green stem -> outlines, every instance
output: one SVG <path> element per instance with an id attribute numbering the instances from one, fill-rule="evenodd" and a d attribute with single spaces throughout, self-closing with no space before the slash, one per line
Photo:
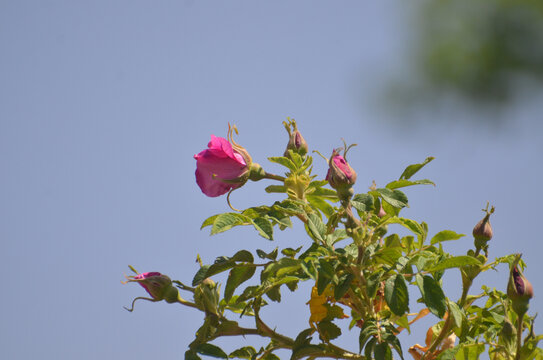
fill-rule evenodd
<path id="1" fill-rule="evenodd" d="M 520 314 L 519 315 L 517 321 L 517 344 L 515 360 L 520 360 L 521 351 L 522 343 L 522 337 L 523 323 L 524 313 Z"/>
<path id="2" fill-rule="evenodd" d="M 282 181 L 283 183 L 286 179 L 285 177 L 278 175 L 273 174 L 266 172 L 265 173 L 264 178 L 268 179 Z"/>
<path id="3" fill-rule="evenodd" d="M 178 296 L 177 301 L 179 303 L 186 306 L 192 307 L 198 309 L 199 309 L 197 305 L 196 304 L 183 299 L 183 298 L 180 297 L 182 296 Z"/>
<path id="4" fill-rule="evenodd" d="M 463 287 L 462 294 L 458 304 L 459 304 L 460 308 L 464 308 L 463 307 L 465 304 L 467 297 L 470 286 L 471 288 L 472 282 L 473 281 L 468 281 L 470 282 L 465 283 Z"/>
<path id="5" fill-rule="evenodd" d="M 445 321 L 442 329 L 438 336 L 435 339 L 428 350 L 425 352 L 421 360 L 425 359 L 427 354 L 432 354 L 443 341 L 448 333 L 450 329 L 451 321 L 451 317 L 452 317 L 449 313 L 449 315 Z"/>

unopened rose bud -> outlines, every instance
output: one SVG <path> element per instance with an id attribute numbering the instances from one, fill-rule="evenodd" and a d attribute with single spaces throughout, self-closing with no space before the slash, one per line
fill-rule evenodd
<path id="1" fill-rule="evenodd" d="M 518 260 L 513 264 L 511 269 L 510 274 L 509 280 L 507 288 L 507 296 L 511 299 L 514 311 L 521 317 L 528 309 L 530 299 L 533 297 L 533 289 L 532 285 L 524 276 L 517 266 Z"/>
<path id="2" fill-rule="evenodd" d="M 357 177 L 356 173 L 347 162 L 343 156 L 340 156 L 336 148 L 329 160 L 329 167 L 326 178 L 332 188 L 336 189 L 340 200 L 348 200 L 353 194 L 352 186 L 356 181 Z"/>
<path id="3" fill-rule="evenodd" d="M 380 208 L 378 214 L 376 215 L 380 218 L 381 218 L 387 215 L 387 214 L 383 208 L 382 204 L 380 204 Z"/>
<path id="4" fill-rule="evenodd" d="M 158 272 L 147 272 L 131 276 L 127 276 L 127 282 L 137 282 L 144 288 L 153 299 L 157 301 L 164 300 L 169 303 L 177 302 L 178 296 L 178 290 L 174 287 L 170 278 L 169 277 Z"/>
<path id="5" fill-rule="evenodd" d="M 211 278 L 206 278 L 197 286 L 194 292 L 194 299 L 195 303 L 199 308 L 205 312 L 206 316 L 210 316 L 213 321 L 218 320 L 218 306 L 220 297 L 219 292 L 218 286 Z"/>
<path id="6" fill-rule="evenodd" d="M 304 156 L 308 151 L 308 146 L 305 140 L 299 131 L 296 123 L 294 119 L 288 119 L 288 122 L 284 122 L 285 127 L 289 135 L 289 141 L 286 149 L 284 153 L 284 157 L 290 157 L 289 150 L 291 150 L 299 155 Z"/>
<path id="7" fill-rule="evenodd" d="M 494 206 L 488 211 L 488 203 L 487 208 L 483 210 L 486 213 L 484 218 L 475 225 L 472 232 L 474 239 L 474 244 L 477 250 L 477 254 L 482 248 L 487 252 L 487 242 L 492 239 L 493 231 L 489 220 L 490 216 L 494 211 Z"/>

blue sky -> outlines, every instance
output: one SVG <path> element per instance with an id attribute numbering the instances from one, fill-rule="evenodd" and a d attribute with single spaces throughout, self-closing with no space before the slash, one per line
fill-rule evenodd
<path id="1" fill-rule="evenodd" d="M 288 138 L 281 122 L 288 116 L 295 118 L 311 149 L 328 154 L 344 140 L 359 145 L 350 151 L 349 160 L 358 173 L 357 192 L 366 192 L 373 179 L 380 185 L 398 177 L 406 166 L 432 156 L 437 157 L 419 176 L 434 180 L 438 186 L 407 190 L 411 205 L 404 215 L 429 224 L 431 234 L 447 228 L 469 235 L 487 201 L 497 206 L 492 221 L 495 233 L 490 252 L 491 258 L 519 251 L 529 266 L 525 273 L 535 287 L 532 312 L 542 311 L 541 244 L 539 206 L 543 200 L 539 184 L 542 175 L 541 88 L 496 113 L 480 112 L 453 102 L 442 108 L 431 106 L 407 113 L 386 111 L 388 101 L 380 95 L 392 80 L 411 76 L 408 63 L 414 24 L 410 15 L 416 10 L 398 1 L 365 2 L 293 1 L 208 1 L 0 1 L 0 267 L 5 279 L 0 304 L 0 355 L 6 359 L 118 359 L 181 358 L 203 317 L 199 313 L 176 305 L 140 303 L 132 314 L 122 308 L 144 292 L 136 285 L 120 285 L 129 263 L 141 271 L 159 271 L 189 283 L 197 269 L 196 253 L 207 263 L 222 255 L 231 255 L 241 248 L 270 250 L 307 244 L 298 225 L 290 232 L 278 233 L 274 244 L 244 228 L 212 237 L 198 228 L 205 217 L 228 210 L 225 198 L 206 198 L 194 183 L 195 155 L 205 147 L 211 134 L 225 137 L 228 121 L 239 128 L 238 142 L 247 148 L 254 160 L 273 172 L 282 171 L 265 158 L 282 154 Z M 278 329 L 292 336 L 307 326 L 309 291 L 290 296 L 285 290 L 286 308 L 275 305 L 264 313 Z M 262 192 L 267 184 L 252 182 L 231 196 L 237 208 L 274 202 L 276 196 Z M 508 269 L 488 275 L 488 284 L 505 290 Z M 449 251 L 463 253 L 472 245 L 470 237 L 446 245 Z M 422 342 L 429 322 L 416 331 L 403 348 Z M 451 276 L 446 285 L 453 298 L 460 295 L 459 277 Z M 477 119 L 494 115 L 505 119 L 499 127 Z M 341 343 L 345 348 L 358 349 L 354 332 Z M 327 164 L 316 157 L 315 171 L 324 177 Z M 244 342 L 230 339 L 225 347 L 231 349 Z M 543 333 L 540 320 L 535 329 Z"/>

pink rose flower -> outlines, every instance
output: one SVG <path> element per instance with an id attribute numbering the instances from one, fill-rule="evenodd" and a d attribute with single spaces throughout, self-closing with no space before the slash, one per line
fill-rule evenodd
<path id="1" fill-rule="evenodd" d="M 248 154 L 241 147 L 234 149 L 228 140 L 211 135 L 211 140 L 208 144 L 208 148 L 194 156 L 197 162 L 196 177 L 196 181 L 202 192 L 208 196 L 215 197 L 222 195 L 233 189 L 241 187 L 247 180 L 249 176 L 250 160 L 250 156 L 247 160 Z"/>

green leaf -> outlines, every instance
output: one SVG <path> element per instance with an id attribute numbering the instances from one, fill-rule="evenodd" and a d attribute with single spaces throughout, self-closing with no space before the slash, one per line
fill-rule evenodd
<path id="1" fill-rule="evenodd" d="M 332 305 L 327 303 L 323 305 L 325 306 L 327 310 L 327 314 L 325 318 L 325 320 L 331 321 L 335 319 L 343 319 L 345 315 L 344 312 L 343 308 L 337 305 Z"/>
<path id="2" fill-rule="evenodd" d="M 408 206 L 408 198 L 404 193 L 399 190 L 393 190 L 387 188 L 375 189 L 380 194 L 384 201 L 385 201 L 394 207 L 400 209 Z"/>
<path id="3" fill-rule="evenodd" d="M 252 254 L 246 250 L 239 250 L 234 256 L 230 257 L 222 256 L 216 258 L 215 262 L 211 265 L 206 265 L 202 266 L 194 277 L 192 285 L 195 286 L 197 285 L 206 278 L 207 278 L 227 270 L 235 266 L 236 262 L 240 262 L 253 263 L 254 259 Z"/>
<path id="4" fill-rule="evenodd" d="M 185 352 L 185 356 L 184 359 L 187 360 L 201 360 L 201 359 L 194 351 L 190 350 L 189 350 Z"/>
<path id="5" fill-rule="evenodd" d="M 211 265 L 205 265 L 201 267 L 200 268 L 195 275 L 192 281 L 192 286 L 196 286 L 202 281 L 206 278 L 207 278 L 206 274 L 210 266 Z"/>
<path id="6" fill-rule="evenodd" d="M 332 278 L 327 276 L 325 272 L 321 271 L 318 272 L 318 273 L 316 285 L 318 294 L 321 295 L 324 291 L 326 289 L 327 285 L 331 283 Z"/>
<path id="7" fill-rule="evenodd" d="M 211 231 L 211 235 L 226 231 L 234 226 L 248 224 L 251 220 L 247 217 L 243 215 L 236 213 L 223 213 L 225 214 L 220 214 L 214 219 Z"/>
<path id="8" fill-rule="evenodd" d="M 268 193 L 286 193 L 286 187 L 282 185 L 270 185 L 266 187 L 265 190 Z"/>
<path id="9" fill-rule="evenodd" d="M 455 360 L 456 358 L 456 353 L 457 353 L 459 349 L 458 347 L 453 347 L 455 348 L 447 349 L 439 354 L 437 359 L 440 360 Z"/>
<path id="10" fill-rule="evenodd" d="M 293 171 L 295 171 L 297 170 L 297 166 L 295 165 L 293 161 L 288 158 L 284 157 L 270 157 L 267 159 L 271 162 L 273 162 L 284 166 Z"/>
<path id="11" fill-rule="evenodd" d="M 480 261 L 473 257 L 464 255 L 465 256 L 459 256 L 448 258 L 439 262 L 437 265 L 426 271 L 432 273 L 446 269 L 451 268 L 457 268 L 465 266 L 474 265 L 481 265 Z"/>
<path id="12" fill-rule="evenodd" d="M 375 360 L 392 360 L 392 352 L 388 344 L 384 342 L 377 344 L 374 348 L 374 356 Z"/>
<path id="13" fill-rule="evenodd" d="M 375 258 L 389 265 L 391 265 L 395 264 L 398 259 L 402 256 L 402 248 L 400 247 L 393 247 L 391 248 L 384 248 L 375 254 Z"/>
<path id="14" fill-rule="evenodd" d="M 368 321 L 364 321 L 363 325 L 360 331 L 359 338 L 359 352 L 361 352 L 369 338 L 374 338 L 379 332 L 374 320 L 368 320 Z"/>
<path id="15" fill-rule="evenodd" d="M 366 289 L 367 295 L 371 298 L 375 297 L 376 293 L 377 293 L 377 289 L 381 281 L 381 277 L 382 273 L 381 272 L 377 272 L 370 275 L 371 276 L 366 276 L 367 280 L 367 285 Z"/>
<path id="16" fill-rule="evenodd" d="M 374 199 L 372 195 L 366 194 L 362 193 L 364 194 L 357 194 L 352 198 L 351 202 L 352 206 L 356 208 L 359 212 L 369 211 L 374 209 Z"/>
<path id="17" fill-rule="evenodd" d="M 289 257 L 295 257 L 296 254 L 301 250 L 303 246 L 301 246 L 296 249 L 288 248 L 286 248 L 282 250 L 281 251 L 282 254 Z"/>
<path id="18" fill-rule="evenodd" d="M 195 351 L 200 354 L 214 357 L 219 358 L 228 359 L 228 355 L 220 348 L 212 344 L 207 343 L 203 343 L 196 346 Z"/>
<path id="19" fill-rule="evenodd" d="M 309 186 L 309 193 L 313 196 L 325 197 L 326 198 L 337 200 L 337 192 L 334 190 L 326 188 L 318 187 L 313 187 L 314 182 L 312 182 Z"/>
<path id="20" fill-rule="evenodd" d="M 277 277 L 279 278 L 286 274 L 297 272 L 300 267 L 301 260 L 295 259 L 288 257 L 284 257 L 266 266 L 264 270 L 261 273 L 261 282 L 267 280 L 272 277 Z"/>
<path id="21" fill-rule="evenodd" d="M 334 208 L 320 196 L 307 195 L 306 197 L 309 203 L 315 208 L 321 211 L 328 218 L 333 214 L 334 214 Z"/>
<path id="22" fill-rule="evenodd" d="M 428 308 L 432 313 L 442 319 L 447 309 L 447 303 L 446 298 L 438 282 L 432 277 L 428 275 L 422 276 L 418 273 L 416 276 L 416 282 L 422 295 L 424 302 Z"/>
<path id="23" fill-rule="evenodd" d="M 232 269 L 229 274 L 226 285 L 224 293 L 224 298 L 227 302 L 231 298 L 235 290 L 239 285 L 248 280 L 254 275 L 256 268 L 253 266 L 240 266 Z"/>
<path id="24" fill-rule="evenodd" d="M 407 314 L 405 314 L 400 317 L 399 317 L 394 320 L 397 325 L 403 328 L 407 329 L 408 333 L 411 334 L 410 331 L 409 318 L 408 320 Z"/>
<path id="25" fill-rule="evenodd" d="M 257 353 L 255 349 L 252 347 L 248 346 L 236 350 L 229 354 L 230 359 L 231 358 L 252 359 Z"/>
<path id="26" fill-rule="evenodd" d="M 464 236 L 466 236 L 463 234 L 459 234 L 453 231 L 449 230 L 443 230 L 432 237 L 430 244 L 433 245 L 439 242 L 446 241 L 455 240 L 459 239 Z"/>
<path id="27" fill-rule="evenodd" d="M 280 358 L 274 354 L 270 352 L 271 353 L 268 353 L 263 357 L 259 360 L 280 360 Z"/>
<path id="28" fill-rule="evenodd" d="M 336 244 L 335 243 L 345 239 L 349 237 L 348 236 L 347 233 L 345 229 L 335 229 L 333 233 L 328 235 L 329 240 L 332 244 Z"/>
<path id="29" fill-rule="evenodd" d="M 479 355 L 485 350 L 485 345 L 483 344 L 460 344 L 459 343 L 458 350 L 455 355 L 455 359 L 458 360 L 474 360 L 479 359 Z"/>
<path id="30" fill-rule="evenodd" d="M 339 279 L 339 283 L 334 287 L 334 298 L 337 300 L 341 299 L 349 289 L 351 283 L 354 278 L 354 275 L 350 273 L 347 273 Z"/>
<path id="31" fill-rule="evenodd" d="M 273 227 L 269 220 L 263 217 L 259 217 L 254 219 L 253 218 L 252 222 L 255 228 L 259 233 L 261 236 L 269 240 L 273 240 Z"/>
<path id="32" fill-rule="evenodd" d="M 333 264 L 335 263 L 335 262 L 321 258 L 320 260 L 319 258 L 319 263 L 320 267 L 319 268 L 319 274 L 321 273 L 325 275 L 326 277 L 333 278 L 335 275 L 335 269 Z"/>
<path id="33" fill-rule="evenodd" d="M 399 340 L 394 334 L 396 331 L 395 327 L 390 326 L 392 327 L 386 329 L 389 331 L 383 334 L 383 338 L 385 342 L 386 343 L 396 350 L 402 360 L 404 359 L 400 341 Z M 404 317 L 407 319 L 407 316 Z"/>
<path id="34" fill-rule="evenodd" d="M 452 318 L 456 327 L 461 328 L 463 319 L 464 317 L 462 310 L 456 303 L 452 301 L 448 301 L 449 312 L 452 316 Z"/>
<path id="35" fill-rule="evenodd" d="M 254 285 L 256 286 L 248 286 L 243 292 L 237 299 L 236 301 L 239 303 L 252 298 L 259 295 L 259 291 L 262 287 Z"/>
<path id="36" fill-rule="evenodd" d="M 435 187 L 435 183 L 430 180 L 426 179 L 413 181 L 405 179 L 401 180 L 397 180 L 393 181 L 386 185 L 386 188 L 390 189 L 394 189 L 406 187 L 416 185 L 434 185 Z"/>
<path id="37" fill-rule="evenodd" d="M 313 238 L 319 241 L 324 242 L 324 238 L 326 229 L 325 225 L 317 214 L 313 213 L 309 214 L 308 213 L 308 217 L 307 226 L 313 236 Z"/>
<path id="38" fill-rule="evenodd" d="M 320 335 L 323 341 L 327 342 L 336 338 L 340 336 L 341 334 L 341 329 L 331 321 L 322 321 L 317 324 L 317 328 Z"/>
<path id="39" fill-rule="evenodd" d="M 387 280 L 385 284 L 385 299 L 392 312 L 398 316 L 402 316 L 408 309 L 409 302 L 407 285 L 402 275 L 394 275 Z"/>
<path id="40" fill-rule="evenodd" d="M 298 201 L 289 199 L 287 199 L 280 202 L 275 202 L 273 206 L 276 209 L 290 215 L 295 215 L 304 214 L 305 212 L 304 208 L 304 204 Z"/>
<path id="41" fill-rule="evenodd" d="M 372 359 L 371 353 L 372 353 L 377 342 L 377 338 L 376 337 L 372 337 L 367 343 L 365 347 L 364 352 L 366 359 Z"/>
<path id="42" fill-rule="evenodd" d="M 207 278 L 214 275 L 225 271 L 231 268 L 235 265 L 235 260 L 234 262 L 231 258 L 225 257 L 220 257 L 215 260 L 215 263 L 210 266 L 207 270 L 205 274 L 205 278 Z"/>
<path id="43" fill-rule="evenodd" d="M 289 157 L 293 162 L 296 166 L 297 169 L 301 167 L 303 163 L 303 158 L 297 153 L 292 150 L 289 149 L 288 152 L 290 156 Z"/>
<path id="44" fill-rule="evenodd" d="M 272 252 L 268 253 L 267 253 L 262 250 L 258 249 L 256 251 L 257 255 L 262 259 L 264 259 L 275 260 L 278 254 L 278 248 L 276 247 Z"/>
<path id="45" fill-rule="evenodd" d="M 266 291 L 266 295 L 270 298 L 269 299 L 276 302 L 280 302 L 281 300 L 280 286 L 274 286 L 276 287 L 271 287 L 270 289 Z"/>
<path id="46" fill-rule="evenodd" d="M 398 234 L 391 234 L 384 239 L 385 245 L 386 248 L 399 247 L 401 247 L 402 246 L 400 238 Z"/>
<path id="47" fill-rule="evenodd" d="M 243 315 L 254 316 L 254 312 L 249 308 L 247 308 L 247 303 L 246 303 L 242 301 L 238 301 L 239 296 L 235 295 L 231 297 L 228 302 L 223 298 L 222 300 L 221 298 L 220 305 L 221 309 L 227 309 L 235 313 L 241 314 Z"/>
<path id="48" fill-rule="evenodd" d="M 254 262 L 254 258 L 252 254 L 249 251 L 245 250 L 241 250 L 237 252 L 232 256 L 231 260 L 238 262 L 245 262 L 252 263 Z"/>
<path id="49" fill-rule="evenodd" d="M 536 359 L 540 360 L 543 359 L 543 350 L 538 345 L 539 341 L 543 340 L 543 335 L 539 335 L 534 337 L 526 338 L 522 347 L 521 348 L 521 360 L 529 360 Z"/>
<path id="50" fill-rule="evenodd" d="M 402 225 L 410 230 L 417 235 L 421 236 L 425 236 L 425 231 L 421 224 L 413 220 L 406 218 L 392 218 L 390 221 L 393 223 L 398 223 Z"/>
<path id="51" fill-rule="evenodd" d="M 207 218 L 202 224 L 200 229 L 202 229 L 207 226 L 211 226 L 214 223 L 215 219 L 221 214 L 217 214 Z"/>
<path id="52" fill-rule="evenodd" d="M 423 163 L 418 164 L 414 164 L 407 166 L 405 170 L 403 172 L 400 177 L 400 180 L 405 179 L 409 179 L 423 167 L 433 160 L 434 160 L 434 157 L 427 157 L 424 161 Z"/>

